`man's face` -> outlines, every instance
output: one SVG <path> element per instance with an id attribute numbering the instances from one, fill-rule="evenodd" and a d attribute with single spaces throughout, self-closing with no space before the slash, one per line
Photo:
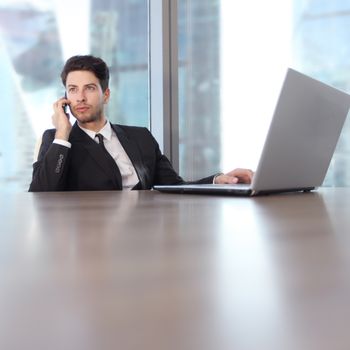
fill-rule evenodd
<path id="1" fill-rule="evenodd" d="M 98 79 L 91 71 L 72 71 L 67 76 L 66 82 L 67 98 L 71 101 L 70 108 L 73 115 L 81 124 L 93 122 L 102 120 L 104 117 L 104 106 L 108 101 L 110 92 L 108 88 L 103 92 Z"/>

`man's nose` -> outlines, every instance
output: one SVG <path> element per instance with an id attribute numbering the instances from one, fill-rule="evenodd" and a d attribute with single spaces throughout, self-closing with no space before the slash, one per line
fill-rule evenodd
<path id="1" fill-rule="evenodd" d="M 86 97 L 84 91 L 85 90 L 81 90 L 77 92 L 77 97 L 76 95 L 77 101 L 78 102 L 82 102 L 86 101 Z"/>

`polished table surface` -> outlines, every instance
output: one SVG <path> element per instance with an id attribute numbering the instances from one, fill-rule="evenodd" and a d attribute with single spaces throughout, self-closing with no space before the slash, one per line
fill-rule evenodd
<path id="1" fill-rule="evenodd" d="M 310 194 L 289 194 L 250 198 L 215 196 L 162 194 L 154 191 L 126 192 L 26 193 L 0 195 L 0 349 L 153 349 L 192 349 L 284 350 L 295 349 L 350 349 L 350 189 L 321 189 Z"/>

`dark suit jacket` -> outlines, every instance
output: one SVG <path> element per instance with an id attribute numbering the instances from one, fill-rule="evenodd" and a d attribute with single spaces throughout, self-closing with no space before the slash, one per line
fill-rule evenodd
<path id="1" fill-rule="evenodd" d="M 118 189 L 117 179 L 111 168 L 101 147 L 74 123 L 69 139 L 71 148 L 52 143 L 54 139 L 56 130 L 50 129 L 44 132 L 41 146 L 39 152 L 38 161 L 33 164 L 33 176 L 29 191 L 74 191 L 97 190 L 114 190 Z M 180 184 L 185 182 L 175 171 L 166 156 L 161 154 L 158 143 L 147 128 L 118 125 L 111 125 L 119 140 L 129 157 L 138 175 L 139 183 L 134 189 L 151 189 L 154 185 L 171 184 Z M 213 176 L 199 180 L 195 183 L 212 183 Z"/>

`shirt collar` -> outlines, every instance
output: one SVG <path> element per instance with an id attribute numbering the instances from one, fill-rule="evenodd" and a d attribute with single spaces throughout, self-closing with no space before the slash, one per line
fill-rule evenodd
<path id="1" fill-rule="evenodd" d="M 112 130 L 110 122 L 109 123 L 108 119 L 106 123 L 101 130 L 96 133 L 96 132 L 93 131 L 82 127 L 78 124 L 79 127 L 89 136 L 93 139 L 95 139 L 97 133 L 104 135 L 102 136 L 109 141 L 111 140 L 112 136 Z"/>

